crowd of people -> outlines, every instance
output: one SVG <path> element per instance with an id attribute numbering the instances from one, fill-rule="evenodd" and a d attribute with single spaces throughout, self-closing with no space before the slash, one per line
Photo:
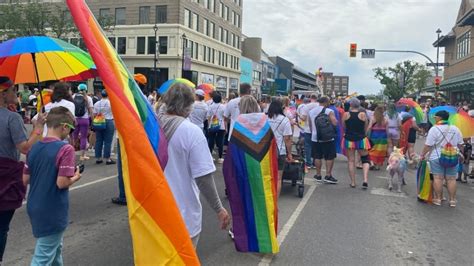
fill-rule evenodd
<path id="1" fill-rule="evenodd" d="M 223 164 L 226 145 L 231 139 L 235 121 L 241 114 L 264 113 L 273 133 L 277 148 L 278 178 L 280 185 L 285 164 L 293 161 L 294 148 L 304 150 L 305 172 L 314 167 L 316 173 L 314 177 L 317 182 L 335 184 L 339 182 L 333 173 L 334 161 L 339 153 L 347 156 L 348 174 L 351 188 L 356 188 L 356 168 L 362 169 L 362 189 L 369 188 L 369 170 L 379 170 L 385 165 L 387 157 L 396 147 L 403 149 L 409 163 L 419 158 L 429 160 L 433 177 L 433 204 L 440 205 L 443 198 L 442 192 L 443 180 L 447 183 L 450 207 L 456 206 L 456 181 L 460 167 L 464 175 L 459 177 L 459 181 L 466 182 L 469 175 L 469 162 L 472 151 L 469 138 L 462 138 L 460 131 L 454 126 L 448 125 L 449 113 L 442 111 L 435 113 L 436 125 L 431 125 L 427 117 L 432 102 L 423 103 L 425 119 L 419 126 L 410 112 L 410 107 L 400 113 L 394 103 L 369 104 L 363 96 L 343 100 L 314 95 L 302 98 L 290 97 L 274 97 L 259 101 L 251 95 L 251 85 L 241 84 L 238 96 L 231 93 L 225 100 L 219 92 L 206 93 L 179 83 L 171 86 L 165 94 L 148 97 L 150 104 L 155 105 L 157 116 L 168 142 L 168 162 L 163 170 L 195 247 L 198 243 L 202 220 L 201 194 L 215 211 L 222 229 L 227 229 L 230 223 L 230 215 L 223 206 L 214 181 L 215 163 Z M 62 264 L 61 250 L 63 234 L 67 226 L 68 200 L 68 188 L 81 178 L 81 169 L 77 167 L 75 151 L 79 151 L 79 161 L 88 161 L 87 150 L 94 147 L 96 164 L 115 164 L 111 151 L 115 129 L 111 105 L 105 90 L 93 95 L 87 95 L 88 87 L 82 83 L 72 92 L 70 84 L 58 82 L 52 86 L 51 102 L 25 120 L 22 116 L 38 108 L 34 107 L 25 112 L 37 91 L 29 95 L 27 90 L 17 93 L 17 89 L 7 77 L 0 77 L 0 181 L 7 188 L 0 197 L 0 256 L 4 252 L 10 222 L 16 209 L 21 206 L 28 186 L 27 208 L 36 242 L 32 265 Z M 456 166 L 440 163 L 444 147 L 449 143 L 460 152 L 460 159 Z M 114 204 L 127 205 L 120 162 L 118 153 L 119 197 L 111 199 Z M 416 135 L 427 136 L 423 151 L 418 156 L 415 150 Z M 28 137 L 24 122 L 32 120 L 33 132 Z M 26 164 L 20 161 L 20 153 L 27 154 Z M 299 130 L 299 139 L 294 147 L 293 137 Z M 321 171 L 324 159 L 326 171 L 324 178 Z M 21 191 L 14 195 L 8 194 L 10 190 Z"/>

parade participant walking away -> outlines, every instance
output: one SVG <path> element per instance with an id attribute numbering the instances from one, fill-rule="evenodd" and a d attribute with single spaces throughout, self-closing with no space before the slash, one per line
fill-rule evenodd
<path id="1" fill-rule="evenodd" d="M 73 139 L 75 143 L 80 141 L 80 150 L 81 152 L 80 161 L 82 161 L 90 159 L 86 154 L 88 143 L 88 136 L 90 125 L 90 118 L 93 113 L 93 102 L 92 98 L 87 95 L 87 85 L 83 83 L 78 85 L 78 92 L 73 97 L 75 108 L 76 125 L 76 129 L 73 133 Z"/>
<path id="2" fill-rule="evenodd" d="M 462 136 L 458 128 L 455 126 L 448 124 L 449 114 L 447 111 L 437 111 L 434 116 L 436 123 L 430 130 L 426 139 L 425 145 L 421 156 L 422 160 L 427 159 L 429 160 L 431 172 L 433 176 L 433 187 L 434 191 L 433 196 L 433 205 L 441 205 L 443 185 L 443 181 L 446 180 L 448 190 L 450 207 L 456 207 L 456 179 L 458 160 L 458 148 L 461 149 L 463 142 Z"/>
<path id="3" fill-rule="evenodd" d="M 51 98 L 51 102 L 45 105 L 44 108 L 47 114 L 53 108 L 61 106 L 67 108 L 71 113 L 73 116 L 75 113 L 75 106 L 74 101 L 72 97 L 70 84 L 63 82 L 59 82 L 54 84 L 54 87 L 53 92 Z M 45 130 L 45 135 L 46 133 L 46 128 Z"/>
<path id="4" fill-rule="evenodd" d="M 107 160 L 106 161 L 106 165 L 115 164 L 116 162 L 110 158 L 111 154 L 112 143 L 115 130 L 114 120 L 109 99 L 107 93 L 104 89 L 102 92 L 102 99 L 95 104 L 94 105 L 94 117 L 101 116 L 105 117 L 105 127 L 100 129 L 95 127 L 96 136 L 95 155 L 97 165 L 103 163 L 103 159 Z"/>
<path id="5" fill-rule="evenodd" d="M 388 126 L 387 131 L 387 137 L 388 149 L 387 154 L 391 154 L 393 150 L 393 147 L 399 147 L 400 142 L 401 128 L 401 120 L 397 111 L 394 103 L 389 103 L 387 107 Z"/>
<path id="6" fill-rule="evenodd" d="M 44 114 L 39 115 L 37 120 L 34 121 L 32 134 L 28 138 L 23 120 L 19 114 L 8 110 L 7 106 L 11 104 L 16 104 L 18 100 L 16 96 L 16 89 L 11 80 L 6 77 L 0 77 L 0 188 L 0 264 L 1 264 L 7 241 L 9 226 L 16 209 L 22 206 L 22 202 L 26 193 L 26 189 L 22 181 L 23 164 L 20 160 L 20 153 L 27 154 L 31 148 L 31 146 L 39 140 L 42 134 L 45 121 Z"/>
<path id="7" fill-rule="evenodd" d="M 423 130 L 421 135 L 426 137 L 426 136 L 430 128 L 428 119 L 429 109 L 425 104 L 421 104 L 420 107 L 421 107 L 423 112 L 422 121 L 420 125 L 421 129 Z"/>
<path id="8" fill-rule="evenodd" d="M 155 106 L 154 105 L 156 101 L 157 92 L 156 91 L 152 91 L 149 95 L 148 98 L 147 98 L 151 106 Z"/>
<path id="9" fill-rule="evenodd" d="M 57 107 L 50 110 L 47 120 L 48 132 L 46 137 L 38 143 L 34 144 L 27 157 L 27 163 L 24 170 L 23 180 L 25 185 L 30 185 L 27 201 L 27 211 L 32 227 L 33 234 L 36 239 L 36 245 L 31 265 L 63 265 L 62 253 L 63 235 L 68 225 L 69 193 L 68 188 L 80 179 L 81 175 L 79 169 L 75 165 L 75 152 L 73 147 L 63 141 L 69 135 L 75 121 L 74 117 L 65 107 Z"/>
<path id="10" fill-rule="evenodd" d="M 360 155 L 363 169 L 363 180 L 362 189 L 368 189 L 368 175 L 370 164 L 368 152 L 371 148 L 369 141 L 366 135 L 368 124 L 366 113 L 360 110 L 360 101 L 353 97 L 349 102 L 350 106 L 349 111 L 343 117 L 345 132 L 343 143 L 343 147 L 348 158 L 348 163 L 349 175 L 351 179 L 351 187 L 356 188 L 355 171 L 355 155 L 356 151 Z"/>
<path id="11" fill-rule="evenodd" d="M 191 114 L 189 116 L 189 120 L 200 128 L 203 132 L 205 135 L 204 124 L 204 123 L 207 118 L 207 116 L 209 109 L 208 105 L 204 102 L 205 94 L 204 90 L 198 89 L 195 92 L 195 100 Z"/>
<path id="12" fill-rule="evenodd" d="M 290 98 L 287 96 L 285 96 L 281 98 L 281 103 L 282 101 L 284 115 L 288 118 L 291 124 L 292 133 L 294 129 L 294 125 L 296 124 L 296 115 L 295 110 L 294 108 L 292 113 L 292 110 L 290 108 Z"/>
<path id="13" fill-rule="evenodd" d="M 338 123 L 334 111 L 329 108 L 330 101 L 329 98 L 324 96 L 319 99 L 319 105 L 311 110 L 308 115 L 309 117 L 312 145 L 312 156 L 315 160 L 316 172 L 315 178 L 317 182 L 322 182 L 330 184 L 337 184 L 338 180 L 332 176 L 332 171 L 335 157 L 337 157 L 336 150 L 337 127 Z M 326 175 L 323 180 L 321 173 L 322 165 L 322 159 L 326 160 Z"/>
<path id="14" fill-rule="evenodd" d="M 286 161 L 290 162 L 293 161 L 291 150 L 292 150 L 292 135 L 293 135 L 290 121 L 284 114 L 282 102 L 278 100 L 274 100 L 270 105 L 268 111 L 268 122 L 269 122 L 276 140 L 278 151 L 278 177 L 280 181 L 282 179 L 283 171 Z M 282 185 L 278 186 L 277 195 L 280 195 L 281 186 Z M 279 180 L 279 184 L 281 183 Z"/>
<path id="15" fill-rule="evenodd" d="M 280 250 L 277 238 L 278 214 L 278 193 L 281 182 L 278 177 L 277 156 L 278 152 L 276 141 L 267 117 L 264 113 L 260 112 L 260 108 L 254 97 L 248 95 L 241 97 L 239 107 L 240 115 L 236 118 L 223 168 L 225 182 L 232 213 L 233 228 L 229 232 L 234 241 L 237 251 L 243 252 L 276 253 Z M 254 226 L 257 219 L 259 226 Z"/>
<path id="16" fill-rule="evenodd" d="M 223 207 L 216 188 L 213 175 L 216 169 L 211 156 L 206 139 L 200 128 L 186 119 L 191 113 L 195 97 L 191 88 L 183 84 L 173 84 L 163 96 L 164 112 L 159 114 L 159 120 L 168 141 L 168 153 L 169 159 L 164 171 L 167 181 L 175 198 L 195 248 L 197 245 L 202 225 L 202 207 L 200 199 L 200 192 L 217 214 L 222 229 L 226 229 L 230 222 L 230 217 L 225 208 Z"/>
<path id="17" fill-rule="evenodd" d="M 215 144 L 218 148 L 218 158 L 217 163 L 223 163 L 223 155 L 224 137 L 226 130 L 226 125 L 224 119 L 224 115 L 225 105 L 222 104 L 222 98 L 219 92 L 213 92 L 213 103 L 209 106 L 209 110 L 207 114 L 207 119 L 209 122 L 208 135 L 208 139 L 209 149 L 212 155 Z"/>
<path id="18" fill-rule="evenodd" d="M 374 109 L 374 117 L 370 121 L 367 134 L 372 144 L 372 147 L 369 152 L 370 159 L 374 166 L 370 169 L 376 170 L 380 170 L 380 168 L 384 163 L 387 156 L 387 150 L 388 146 L 387 139 L 387 127 L 388 123 L 387 119 L 384 115 L 384 109 L 381 105 Z"/>
<path id="19" fill-rule="evenodd" d="M 472 140 L 469 138 L 463 138 L 464 143 L 462 145 L 463 162 L 462 163 L 462 171 L 464 178 L 460 177 L 457 178 L 463 183 L 467 183 L 467 180 L 469 176 L 470 159 L 472 154 L 472 146 L 470 142 Z"/>
<path id="20" fill-rule="evenodd" d="M 301 113 L 300 117 L 305 121 L 304 130 L 304 139 L 305 159 L 306 169 L 312 168 L 316 167 L 312 164 L 314 163 L 312 157 L 312 135 L 310 127 L 309 115 L 308 115 L 310 111 L 320 105 L 317 101 L 317 97 L 314 93 L 310 97 L 310 103 L 306 104 L 305 104 L 304 108 L 301 109 Z"/>
<path id="21" fill-rule="evenodd" d="M 241 97 L 248 95 L 250 95 L 251 91 L 251 85 L 247 83 L 242 83 L 240 86 L 240 97 L 235 98 L 229 101 L 226 105 L 225 111 L 224 114 L 226 124 L 230 123 L 230 127 L 228 133 L 229 135 L 228 140 L 231 140 L 230 139 L 235 121 L 235 120 L 240 113 L 239 109 L 239 105 Z"/>

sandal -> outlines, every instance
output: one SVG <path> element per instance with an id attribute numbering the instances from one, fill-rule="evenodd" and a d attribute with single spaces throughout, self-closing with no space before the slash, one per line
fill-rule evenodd
<path id="1" fill-rule="evenodd" d="M 352 188 L 356 188 L 356 185 L 354 184 L 350 184 L 351 189 Z"/>
<path id="2" fill-rule="evenodd" d="M 456 207 L 456 200 L 451 200 L 453 201 L 449 201 L 449 206 L 453 208 Z"/>
<path id="3" fill-rule="evenodd" d="M 433 205 L 440 206 L 441 206 L 441 200 L 439 199 L 433 199 L 432 201 Z"/>

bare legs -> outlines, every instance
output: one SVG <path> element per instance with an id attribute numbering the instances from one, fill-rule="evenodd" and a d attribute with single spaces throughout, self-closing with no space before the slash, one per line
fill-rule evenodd
<path id="1" fill-rule="evenodd" d="M 351 180 L 351 186 L 355 186 L 356 185 L 355 180 L 355 152 L 356 150 L 352 149 L 348 149 L 347 151 L 349 175 Z M 368 183 L 368 176 L 370 165 L 371 164 L 366 162 L 362 164 L 363 170 L 363 181 L 364 183 Z M 357 151 L 360 156 L 366 156 L 368 155 L 368 151 L 364 150 L 357 150 Z"/>
<path id="2" fill-rule="evenodd" d="M 433 195 L 433 202 L 441 202 L 443 190 L 443 183 L 444 177 L 442 176 L 436 175 L 434 176 L 433 185 L 434 192 Z M 447 185 L 449 197 L 449 201 L 455 201 L 456 195 L 456 180 L 451 178 L 447 180 Z"/>

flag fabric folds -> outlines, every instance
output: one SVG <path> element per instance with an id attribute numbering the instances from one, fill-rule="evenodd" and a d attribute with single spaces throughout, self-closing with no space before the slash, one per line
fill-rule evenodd
<path id="1" fill-rule="evenodd" d="M 73 18 L 96 65 L 97 69 L 109 96 L 116 127 L 119 133 L 122 161 L 122 165 L 134 254 L 135 265 L 198 265 L 199 261 L 184 222 L 171 191 L 166 181 L 163 171 L 167 158 L 166 154 L 167 144 L 158 124 L 158 120 L 151 106 L 148 102 L 124 64 L 104 34 L 90 10 L 83 0 L 67 0 L 67 4 L 71 12 Z"/>
<path id="2" fill-rule="evenodd" d="M 417 189 L 418 199 L 427 203 L 431 203 L 432 201 L 432 188 L 430 176 L 430 170 L 429 163 L 426 161 L 421 161 L 417 171 Z"/>
<path id="3" fill-rule="evenodd" d="M 223 167 L 225 182 L 232 214 L 234 239 L 236 249 L 241 252 L 279 253 L 279 245 L 276 237 L 278 221 L 277 188 L 278 179 L 277 148 L 275 139 L 265 114 L 259 113 L 239 115 L 234 127 Z"/>

